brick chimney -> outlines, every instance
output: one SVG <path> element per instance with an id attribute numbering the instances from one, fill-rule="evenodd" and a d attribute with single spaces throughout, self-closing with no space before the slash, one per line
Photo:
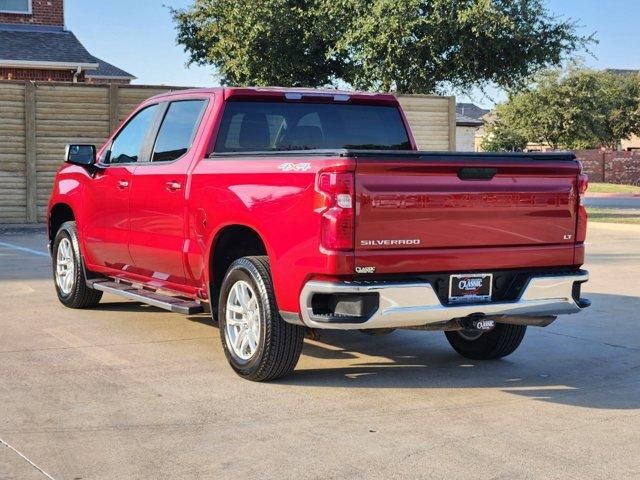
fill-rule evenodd
<path id="1" fill-rule="evenodd" d="M 64 26 L 64 8 L 63 4 L 64 0 L 22 0 L 25 6 L 25 10 L 31 7 L 30 11 L 11 13 L 0 13 L 0 23 L 9 24 L 43 25 L 52 26 Z"/>

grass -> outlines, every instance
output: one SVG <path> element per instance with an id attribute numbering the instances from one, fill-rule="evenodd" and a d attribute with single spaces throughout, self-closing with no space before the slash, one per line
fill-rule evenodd
<path id="1" fill-rule="evenodd" d="M 613 193 L 636 194 L 640 194 L 640 187 L 631 185 L 625 185 L 605 183 L 590 183 L 587 192 L 590 193 Z"/>
<path id="2" fill-rule="evenodd" d="M 587 207 L 588 217 L 589 222 L 615 223 L 636 224 L 640 224 L 640 209 L 626 209 L 604 208 L 597 208 Z"/>

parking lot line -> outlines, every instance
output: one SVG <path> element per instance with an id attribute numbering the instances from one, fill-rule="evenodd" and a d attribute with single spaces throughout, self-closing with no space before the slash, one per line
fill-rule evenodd
<path id="1" fill-rule="evenodd" d="M 15 453 L 44 475 L 47 478 L 51 480 L 55 480 L 53 477 L 37 465 L 28 458 L 14 447 L 6 442 L 0 437 L 0 445 L 4 446 L 9 449 Z"/>
<path id="2" fill-rule="evenodd" d="M 20 246 L 5 242 L 0 241 L 0 247 L 3 247 L 32 254 L 33 255 L 44 257 L 49 257 L 48 253 Z"/>

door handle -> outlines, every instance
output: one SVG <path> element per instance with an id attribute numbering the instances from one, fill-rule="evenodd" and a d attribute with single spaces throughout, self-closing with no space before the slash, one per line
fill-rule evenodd
<path id="1" fill-rule="evenodd" d="M 121 189 L 125 189 L 129 186 L 129 182 L 126 180 L 120 180 L 118 183 L 118 188 Z"/>
<path id="2" fill-rule="evenodd" d="M 177 181 L 170 181 L 166 183 L 166 186 L 167 190 L 172 191 L 177 191 L 181 189 L 182 187 L 181 183 Z"/>

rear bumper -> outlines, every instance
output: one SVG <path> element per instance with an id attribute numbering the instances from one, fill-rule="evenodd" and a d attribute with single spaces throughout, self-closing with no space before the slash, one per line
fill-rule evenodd
<path id="1" fill-rule="evenodd" d="M 579 312 L 588 305 L 588 301 L 573 297 L 580 291 L 573 286 L 588 281 L 588 272 L 581 270 L 571 274 L 548 275 L 530 278 L 518 299 L 514 301 L 450 306 L 441 303 L 430 283 L 420 282 L 339 282 L 311 281 L 305 284 L 300 296 L 301 317 L 304 324 L 309 327 L 324 329 L 345 329 L 396 328 L 434 326 L 470 316 L 503 317 L 548 317 Z M 378 300 L 376 307 L 363 317 L 336 316 L 316 314 L 312 304 L 313 297 L 319 294 L 344 294 L 357 296 L 364 294 L 377 294 Z"/>

